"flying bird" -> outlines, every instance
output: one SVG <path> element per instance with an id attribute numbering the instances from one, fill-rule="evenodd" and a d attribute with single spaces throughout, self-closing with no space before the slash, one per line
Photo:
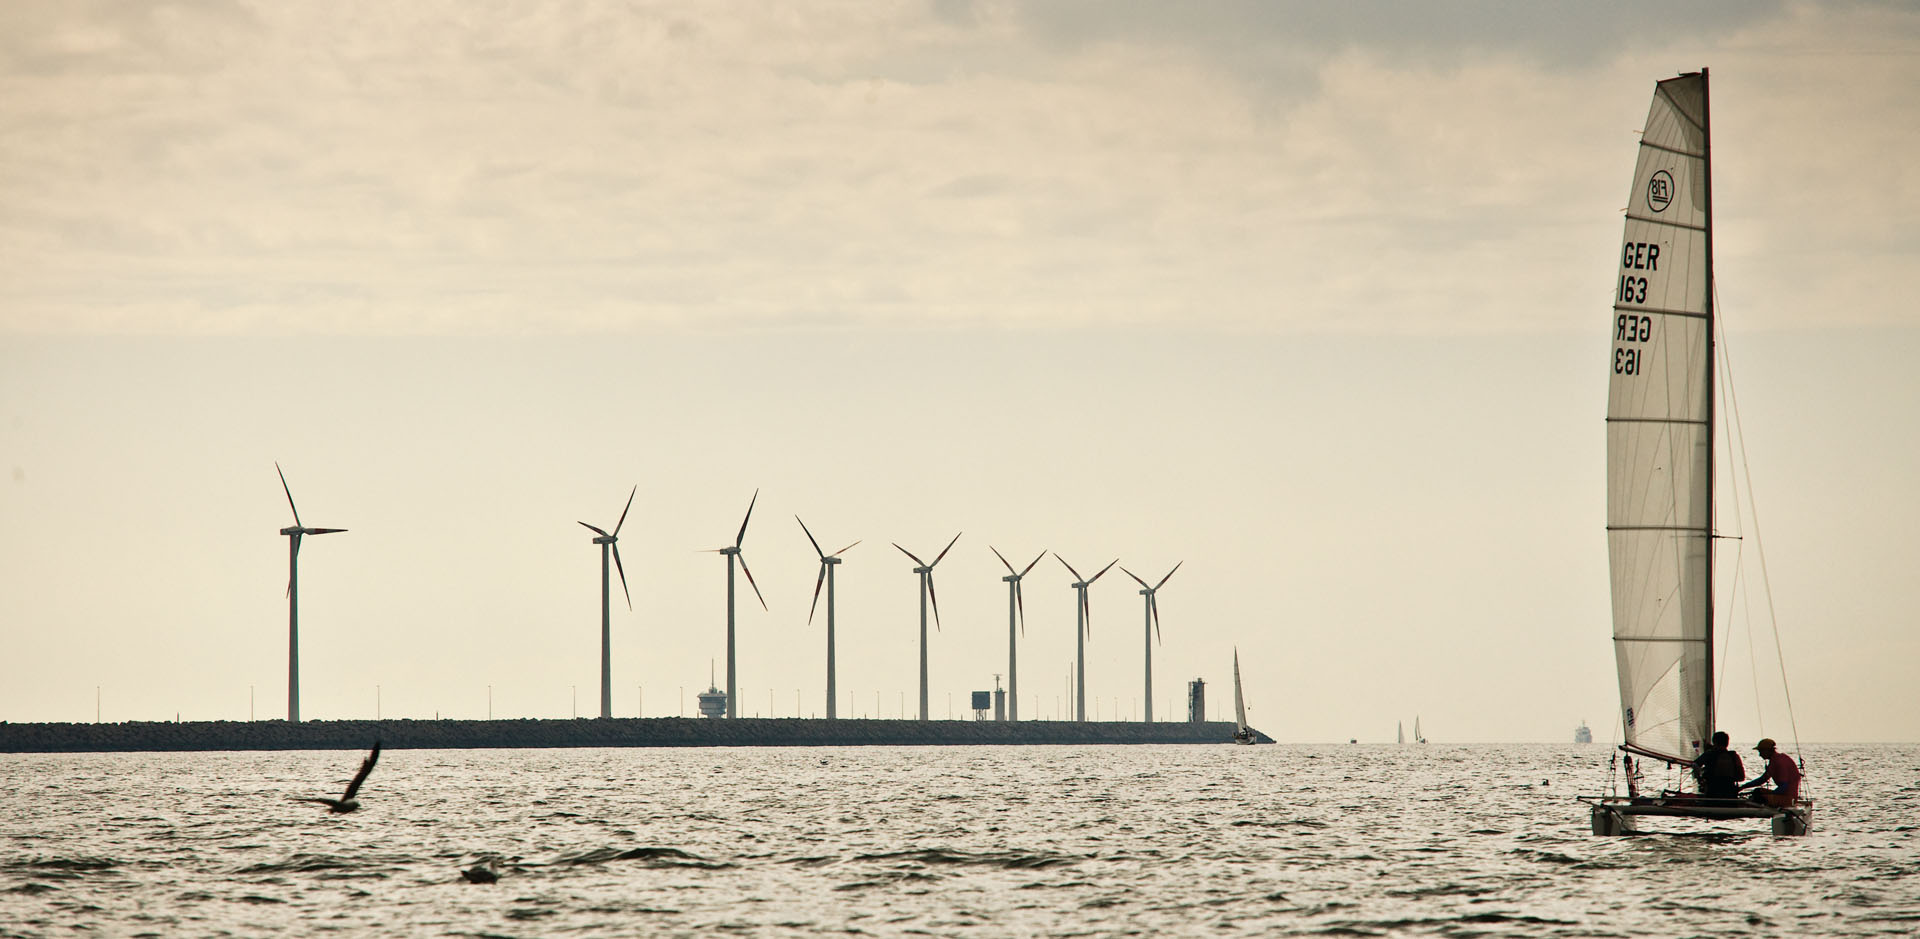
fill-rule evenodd
<path id="1" fill-rule="evenodd" d="M 294 801 L 310 802 L 328 805 L 331 813 L 343 814 L 355 811 L 360 807 L 355 796 L 375 766 L 380 753 L 380 744 L 377 740 L 371 751 L 362 763 L 340 799 L 335 799 L 320 797 L 297 797 Z"/>

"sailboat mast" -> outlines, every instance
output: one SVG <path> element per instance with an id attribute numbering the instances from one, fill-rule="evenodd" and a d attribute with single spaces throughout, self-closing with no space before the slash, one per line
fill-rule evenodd
<path id="1" fill-rule="evenodd" d="M 1715 696 L 1717 689 L 1713 644 L 1715 619 L 1714 584 L 1716 515 L 1715 508 L 1715 423 L 1717 388 L 1716 381 L 1715 340 L 1717 321 L 1714 277 L 1712 171 L 1710 92 L 1708 68 L 1701 68 L 1703 174 L 1705 229 L 1705 280 L 1704 289 L 1706 321 L 1706 445 L 1707 531 L 1705 549 L 1705 596 L 1706 618 L 1705 644 L 1706 708 L 1704 727 L 1709 733 L 1717 729 Z"/>

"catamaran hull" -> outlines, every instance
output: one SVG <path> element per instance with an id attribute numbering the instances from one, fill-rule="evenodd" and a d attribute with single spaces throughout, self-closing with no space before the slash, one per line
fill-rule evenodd
<path id="1" fill-rule="evenodd" d="M 1584 799 L 1590 802 L 1593 835 L 1614 836 L 1632 833 L 1637 830 L 1634 819 L 1641 817 L 1673 817 L 1720 821 L 1754 818 L 1769 818 L 1773 834 L 1783 836 L 1807 835 L 1811 828 L 1812 804 L 1806 800 L 1786 808 L 1774 808 L 1736 799 L 1662 799 L 1656 798 L 1624 799 L 1610 798 Z"/>

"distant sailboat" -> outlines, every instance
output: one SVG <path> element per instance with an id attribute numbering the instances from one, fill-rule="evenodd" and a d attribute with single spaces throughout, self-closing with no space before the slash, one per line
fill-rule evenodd
<path id="1" fill-rule="evenodd" d="M 1416 744 L 1426 744 L 1427 741 L 1421 730 L 1421 723 L 1420 718 L 1416 716 L 1414 732 L 1414 740 Z"/>
<path id="2" fill-rule="evenodd" d="M 1705 70 L 1658 82 L 1640 145 L 1628 210 L 1612 315 L 1607 427 L 1607 527 L 1612 587 L 1613 638 L 1619 678 L 1628 795 L 1589 798 L 1594 834 L 1613 835 L 1630 831 L 1633 816 L 1652 815 L 1715 819 L 1771 817 L 1775 834 L 1805 834 L 1810 818 L 1810 801 L 1778 809 L 1739 799 L 1711 799 L 1672 790 L 1653 795 L 1638 793 L 1636 755 L 1684 768 L 1701 753 L 1715 726 L 1713 683 L 1715 303 L 1708 77 Z"/>
<path id="3" fill-rule="evenodd" d="M 1404 722 L 1398 722 L 1396 726 L 1396 743 L 1403 745 L 1406 743 L 1404 731 Z"/>
<path id="4" fill-rule="evenodd" d="M 1234 743 L 1240 745 L 1250 745 L 1255 743 L 1255 735 L 1247 722 L 1240 672 L 1236 648 L 1234 652 L 1233 666 L 1234 682 L 1234 698 L 1236 717 L 1236 730 L 1234 734 Z"/>

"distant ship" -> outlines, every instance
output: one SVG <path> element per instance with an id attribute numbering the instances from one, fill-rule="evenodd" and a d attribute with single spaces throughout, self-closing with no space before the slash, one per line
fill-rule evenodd
<path id="1" fill-rule="evenodd" d="M 1584 721 L 1574 732 L 1573 742 L 1580 744 L 1592 743 L 1592 735 L 1590 730 Z"/>

